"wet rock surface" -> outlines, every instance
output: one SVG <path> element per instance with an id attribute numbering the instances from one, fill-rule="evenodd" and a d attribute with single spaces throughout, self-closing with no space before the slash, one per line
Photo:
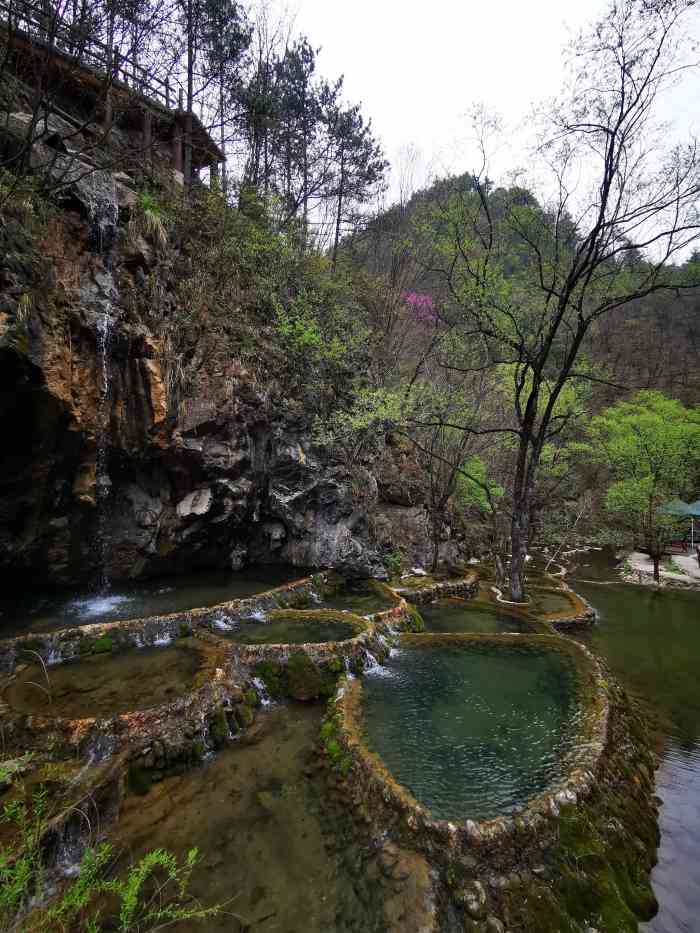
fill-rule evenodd
<path id="1" fill-rule="evenodd" d="M 276 380 L 233 361 L 210 363 L 204 350 L 192 349 L 198 380 L 183 394 L 173 395 L 173 361 L 161 325 L 142 307 L 146 277 L 158 285 L 159 302 L 171 314 L 179 313 L 173 277 L 180 261 L 175 251 L 160 251 L 127 231 L 128 208 L 119 179 L 99 172 L 75 187 L 74 198 L 53 222 L 51 239 L 38 244 L 13 222 L 0 230 L 0 251 L 7 258 L 0 273 L 0 288 L 8 300 L 0 309 L 0 431 L 11 441 L 0 471 L 0 575 L 14 584 L 29 577 L 35 585 L 95 580 L 101 555 L 95 546 L 98 518 L 100 445 L 104 444 L 105 506 L 109 515 L 110 542 L 103 556 L 108 579 L 125 580 L 216 567 L 237 569 L 256 559 L 305 566 L 335 567 L 350 576 L 385 576 L 382 555 L 401 539 L 407 561 L 427 561 L 425 504 L 419 491 L 398 497 L 396 478 L 407 471 L 407 454 L 379 436 L 364 461 L 349 468 L 315 445 L 309 420 L 290 412 Z M 110 324 L 108 359 L 101 360 L 100 328 L 107 314 Z M 446 529 L 443 558 L 453 557 L 455 534 Z M 100 409 L 105 372 L 109 381 L 106 401 Z"/>

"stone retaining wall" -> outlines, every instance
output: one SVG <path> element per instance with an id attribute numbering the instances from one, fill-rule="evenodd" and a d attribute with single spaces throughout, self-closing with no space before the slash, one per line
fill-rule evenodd
<path id="1" fill-rule="evenodd" d="M 342 683 L 337 692 L 330 718 L 336 729 L 335 734 L 347 757 L 348 777 L 344 784 L 353 806 L 378 828 L 391 833 L 399 844 L 405 844 L 425 853 L 434 862 L 443 866 L 478 858 L 480 863 L 502 873 L 519 860 L 522 853 L 538 850 L 556 834 L 559 811 L 563 804 L 574 804 L 590 792 L 606 742 L 609 705 L 604 681 L 596 659 L 584 648 L 571 640 L 555 635 L 504 635 L 491 636 L 469 635 L 430 636 L 412 635 L 402 636 L 402 644 L 408 647 L 432 647 L 445 644 L 468 646 L 480 642 L 532 651 L 551 650 L 561 652 L 574 662 L 578 694 L 584 710 L 576 736 L 572 737 L 566 763 L 567 775 L 533 800 L 518 815 L 477 822 L 472 820 L 450 821 L 433 819 L 428 809 L 419 803 L 406 788 L 398 783 L 379 757 L 368 749 L 363 738 L 361 683 L 355 680 Z"/>
<path id="2" fill-rule="evenodd" d="M 399 587 L 395 588 L 396 593 L 415 605 L 422 605 L 447 597 L 471 598 L 477 592 L 479 584 L 478 576 L 474 573 L 466 578 L 431 584 L 413 589 Z"/>
<path id="3" fill-rule="evenodd" d="M 565 632 L 592 625 L 597 621 L 597 612 L 587 600 L 563 582 L 560 589 L 568 595 L 574 604 L 573 612 L 569 614 L 550 614 L 544 617 L 545 621 L 549 623 L 555 630 Z"/>
<path id="4" fill-rule="evenodd" d="M 331 610 L 316 610 L 351 623 L 360 630 L 354 638 L 339 641 L 320 643 L 266 645 L 247 645 L 227 642 L 228 656 L 238 664 L 252 671 L 261 663 L 268 662 L 286 666 L 291 656 L 300 652 L 307 654 L 313 662 L 323 668 L 328 668 L 339 660 L 344 669 L 357 673 L 384 661 L 396 635 L 410 619 L 407 603 L 400 597 L 396 606 L 373 614 L 368 617 L 360 617 L 348 612 L 335 612 Z M 301 623 L 308 612 L 299 609 L 298 614 Z"/>
<path id="5" fill-rule="evenodd" d="M 38 654 L 48 666 L 78 660 L 104 648 L 105 639 L 110 653 L 145 647 L 164 647 L 183 635 L 194 635 L 206 661 L 187 694 L 161 707 L 111 716 L 71 719 L 23 714 L 0 702 L 7 747 L 80 755 L 94 761 L 103 761 L 128 746 L 131 757 L 142 767 L 165 771 L 180 763 L 194 763 L 208 750 L 252 724 L 252 710 L 259 700 L 253 682 L 255 666 L 266 660 L 285 666 L 292 654 L 305 653 L 316 664 L 331 671 L 339 660 L 341 668 L 359 673 L 387 657 L 392 636 L 409 620 L 408 605 L 387 587 L 396 604 L 367 618 L 328 610 L 319 610 L 353 624 L 358 634 L 349 640 L 317 644 L 283 645 L 241 645 L 216 635 L 216 620 L 242 620 L 256 613 L 284 609 L 302 622 L 311 612 L 293 607 L 308 606 L 317 586 L 313 578 L 306 578 L 262 594 L 206 608 L 198 608 L 166 615 L 73 627 L 54 632 L 21 636 L 0 642 L 0 690 L 8 684 L 27 651 Z"/>
<path id="6" fill-rule="evenodd" d="M 197 638 L 204 663 L 194 679 L 192 687 L 185 695 L 160 706 L 103 717 L 66 718 L 22 713 L 3 703 L 2 713 L 6 747 L 26 750 L 49 751 L 62 757 L 66 755 L 78 756 L 93 762 L 105 760 L 128 746 L 136 756 L 147 745 L 160 742 L 171 758 L 199 759 L 212 744 L 212 730 L 215 718 L 222 709 L 229 718 L 235 719 L 237 705 L 244 702 L 244 686 L 250 686 L 245 675 L 225 667 L 225 655 L 220 645 L 205 632 Z M 6 687 L 15 675 L 4 678 L 2 688 Z"/>
<path id="7" fill-rule="evenodd" d="M 210 607 L 192 609 L 168 614 L 64 628 L 53 632 L 26 635 L 0 641 L 0 673 L 12 673 L 19 653 L 24 649 L 38 652 L 46 664 L 58 664 L 90 652 L 90 644 L 100 638 L 110 637 L 119 649 L 147 647 L 167 643 L 185 632 L 194 631 L 197 626 L 212 627 L 216 620 L 221 618 L 237 620 L 277 608 L 293 608 L 307 606 L 315 590 L 314 578 L 308 577 L 255 596 L 230 601 Z"/>

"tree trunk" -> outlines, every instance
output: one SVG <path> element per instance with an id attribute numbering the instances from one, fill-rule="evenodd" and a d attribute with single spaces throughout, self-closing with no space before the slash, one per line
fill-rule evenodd
<path id="1" fill-rule="evenodd" d="M 660 557 L 657 553 L 652 555 L 653 567 L 653 574 L 655 583 L 660 584 L 660 574 L 659 569 L 660 561 Z"/>
<path id="2" fill-rule="evenodd" d="M 496 584 L 500 589 L 503 586 L 506 578 L 506 574 L 503 560 L 500 553 L 496 553 L 494 559 Z"/>
<path id="3" fill-rule="evenodd" d="M 332 267 L 335 271 L 336 265 L 340 234 L 343 204 L 345 175 L 344 152 L 344 147 L 341 147 L 340 170 L 337 211 L 335 231 L 332 259 Z"/>
<path id="4" fill-rule="evenodd" d="M 431 573 L 435 573 L 438 569 L 439 555 L 440 533 L 441 522 L 439 516 L 434 515 L 432 521 L 433 554 L 431 566 Z"/>
<path id="5" fill-rule="evenodd" d="M 512 552 L 510 570 L 510 597 L 513 602 L 524 602 L 527 598 L 525 583 L 525 568 L 529 537 L 529 503 L 523 503 L 515 505 L 511 528 L 511 548 Z"/>
<path id="6" fill-rule="evenodd" d="M 220 122 L 220 146 L 224 159 L 221 168 L 221 183 L 223 196 L 225 200 L 228 192 L 227 161 L 226 160 L 225 141 L 224 118 L 224 77 L 221 73 L 219 83 L 219 100 Z"/>
<path id="7" fill-rule="evenodd" d="M 194 14 L 192 0 L 188 0 L 187 5 L 187 96 L 185 124 L 184 168 L 183 172 L 185 187 L 189 187 L 192 179 L 192 148 L 193 120 L 192 116 L 193 106 L 194 64 Z"/>

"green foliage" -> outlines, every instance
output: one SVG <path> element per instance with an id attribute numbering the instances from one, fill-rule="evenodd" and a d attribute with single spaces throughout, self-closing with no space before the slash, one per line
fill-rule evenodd
<path id="1" fill-rule="evenodd" d="M 0 167 L 0 220 L 5 221 L 8 217 L 18 220 L 27 234 L 37 236 L 45 232 L 47 223 L 55 213 L 55 205 L 47 195 L 38 176 L 16 174 Z"/>
<path id="2" fill-rule="evenodd" d="M 369 331 L 363 320 L 362 310 L 354 297 L 351 279 L 340 272 L 335 272 L 318 256 L 306 260 L 299 270 L 300 283 L 291 295 L 277 294 L 274 303 L 277 338 L 286 355 L 293 384 L 305 393 L 313 393 L 317 410 L 325 411 L 343 388 L 349 388 L 366 365 Z M 325 405 L 317 405 L 325 398 L 329 399 Z"/>
<path id="3" fill-rule="evenodd" d="M 393 578 L 397 577 L 401 572 L 403 566 L 404 556 L 400 549 L 387 553 L 382 556 L 383 563 L 390 577 Z"/>
<path id="4" fill-rule="evenodd" d="M 420 634 L 425 631 L 425 624 L 420 612 L 415 605 L 409 603 L 407 607 L 408 615 L 408 621 L 405 626 L 408 632 Z"/>
<path id="5" fill-rule="evenodd" d="M 279 664 L 268 661 L 258 662 L 255 668 L 255 673 L 264 683 L 266 690 L 270 697 L 274 699 L 280 699 L 284 693 L 281 668 Z"/>
<path id="6" fill-rule="evenodd" d="M 0 814 L 0 826 L 13 841 L 0 847 L 0 930 L 7 931 L 23 929 L 35 933 L 102 933 L 108 931 L 123 933 L 147 933 L 177 922 L 195 923 L 215 916 L 221 912 L 222 906 L 204 907 L 192 898 L 188 891 L 191 874 L 197 862 L 198 851 L 191 848 L 182 864 L 172 853 L 162 849 L 153 850 L 128 869 L 124 878 L 114 874 L 116 863 L 112 846 L 106 843 L 85 850 L 77 873 L 45 907 L 32 908 L 32 900 L 44 893 L 45 873 L 42 850 L 42 841 L 51 815 L 47 789 L 40 787 L 30 795 L 26 789 L 4 806 Z"/>
<path id="7" fill-rule="evenodd" d="M 7 783 L 12 780 L 15 775 L 20 774 L 29 767 L 33 757 L 33 753 L 29 751 L 17 758 L 0 762 L 0 785 Z"/>
<path id="8" fill-rule="evenodd" d="M 209 723 L 209 734 L 212 742 L 217 749 L 226 745 L 230 737 L 230 730 L 226 713 L 223 707 L 219 707 L 210 718 Z M 245 701 L 248 702 L 247 696 Z"/>
<path id="9" fill-rule="evenodd" d="M 320 735 L 321 741 L 325 744 L 331 737 L 335 735 L 336 729 L 336 725 L 333 720 L 329 719 L 322 724 L 320 731 Z"/>
<path id="10" fill-rule="evenodd" d="M 629 401 L 619 402 L 591 421 L 588 431 L 588 444 L 576 445 L 575 451 L 608 468 L 610 480 L 605 496 L 605 507 L 610 521 L 642 536 L 650 553 L 660 555 L 665 540 L 679 529 L 679 517 L 663 508 L 673 499 L 684 496 L 690 491 L 700 462 L 700 408 L 690 409 L 658 392 L 642 391 Z"/>
<path id="11" fill-rule="evenodd" d="M 455 499 L 460 505 L 473 505 L 485 512 L 493 511 L 493 505 L 504 496 L 505 489 L 500 485 L 488 478 L 486 464 L 479 456 L 471 456 L 461 466 L 456 482 Z"/>
<path id="12" fill-rule="evenodd" d="M 144 190 L 138 194 L 129 225 L 129 234 L 134 235 L 142 234 L 153 240 L 157 245 L 164 246 L 168 239 L 168 229 L 172 222 L 168 209 L 155 192 Z"/>
<path id="13" fill-rule="evenodd" d="M 248 705 L 252 707 L 256 707 L 260 705 L 260 701 L 258 693 L 255 689 L 252 688 L 244 692 L 244 702 Z"/>

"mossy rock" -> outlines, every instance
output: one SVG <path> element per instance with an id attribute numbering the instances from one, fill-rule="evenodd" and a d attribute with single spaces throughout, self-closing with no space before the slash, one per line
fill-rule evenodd
<path id="1" fill-rule="evenodd" d="M 319 668 L 310 657 L 302 652 L 292 654 L 289 659 L 286 672 L 289 695 L 293 698 L 302 701 L 316 699 L 320 696 L 323 688 L 323 678 Z"/>
<path id="2" fill-rule="evenodd" d="M 319 694 L 319 696 L 325 699 L 329 699 L 335 695 L 338 675 L 328 670 L 321 670 L 321 684 Z"/>
<path id="3" fill-rule="evenodd" d="M 415 634 L 419 634 L 425 632 L 425 623 L 417 607 L 409 603 L 407 606 L 408 619 L 404 625 L 405 630 Z"/>
<path id="4" fill-rule="evenodd" d="M 252 708 L 244 703 L 236 707 L 235 716 L 237 723 L 241 729 L 245 729 L 252 725 L 254 718 L 254 713 Z"/>
<path id="5" fill-rule="evenodd" d="M 108 636 L 100 636 L 92 645 L 92 653 L 95 654 L 111 653 L 114 647 L 114 642 L 112 638 Z"/>
<path id="6" fill-rule="evenodd" d="M 274 699 L 280 699 L 284 694 L 284 689 L 282 677 L 282 668 L 280 664 L 268 661 L 258 662 L 255 668 L 255 673 L 263 682 L 270 697 Z"/>
<path id="7" fill-rule="evenodd" d="M 255 689 L 252 688 L 244 692 L 244 700 L 245 704 L 249 706 L 254 708 L 260 706 L 260 699 L 258 693 Z"/>
<path id="8" fill-rule="evenodd" d="M 228 743 L 230 736 L 229 727 L 226 713 L 223 707 L 219 707 L 210 718 L 209 723 L 209 736 L 215 748 L 219 749 Z"/>

